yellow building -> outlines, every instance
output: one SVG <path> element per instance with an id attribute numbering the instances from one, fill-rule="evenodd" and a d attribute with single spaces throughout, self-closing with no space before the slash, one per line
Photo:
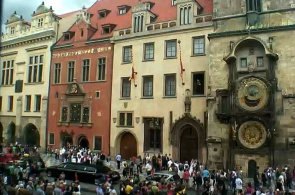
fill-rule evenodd
<path id="1" fill-rule="evenodd" d="M 211 19 L 212 4 L 198 3 L 192 0 L 174 1 L 152 1 L 136 4 L 129 11 L 129 22 L 116 31 L 113 38 L 114 50 L 112 96 L 111 127 L 111 140 L 110 149 L 112 157 L 120 152 L 124 160 L 137 155 L 143 156 L 144 153 L 157 154 L 170 154 L 173 159 L 182 161 L 194 159 L 198 159 L 202 162 L 206 162 L 206 136 L 205 119 L 207 87 L 208 83 L 207 77 L 208 67 L 208 43 L 207 34 L 213 31 Z"/>

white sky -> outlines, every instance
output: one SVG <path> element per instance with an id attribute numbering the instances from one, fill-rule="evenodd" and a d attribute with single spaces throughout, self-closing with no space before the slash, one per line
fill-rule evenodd
<path id="1" fill-rule="evenodd" d="M 31 16 L 33 13 L 33 11 L 36 11 L 37 7 L 42 4 L 42 1 L 44 1 L 46 7 L 48 7 L 52 6 L 54 13 L 59 14 L 57 15 L 66 13 L 80 9 L 84 6 L 88 8 L 89 7 L 97 1 L 95 0 L 0 0 L 0 4 L 1 2 L 3 7 L 2 20 L 2 32 L 4 32 L 5 26 L 4 22 L 5 23 L 15 11 L 16 11 L 18 15 L 22 15 L 25 20 L 29 22 L 31 21 Z"/>

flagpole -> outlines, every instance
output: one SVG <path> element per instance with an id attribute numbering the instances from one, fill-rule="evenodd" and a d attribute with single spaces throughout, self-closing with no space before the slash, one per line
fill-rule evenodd
<path id="1" fill-rule="evenodd" d="M 131 50 L 131 54 L 132 66 L 131 75 L 129 79 L 130 81 L 133 80 L 134 82 L 134 86 L 137 87 L 137 85 L 135 81 L 135 74 L 137 74 L 137 72 L 135 72 L 134 66 L 133 51 L 133 47 Z"/>
<path id="2" fill-rule="evenodd" d="M 182 83 L 182 85 L 185 85 L 183 74 L 183 72 L 186 70 L 183 68 L 182 59 L 181 45 L 181 41 L 179 39 L 178 42 L 179 46 L 180 60 L 180 75 Z"/>

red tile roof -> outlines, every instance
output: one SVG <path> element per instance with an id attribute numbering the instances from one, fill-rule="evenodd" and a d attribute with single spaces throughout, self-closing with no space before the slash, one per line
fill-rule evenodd
<path id="1" fill-rule="evenodd" d="M 88 13 L 94 14 L 91 19 L 91 24 L 93 27 L 98 29 L 90 39 L 90 40 L 103 38 L 112 37 L 112 33 L 108 34 L 102 34 L 102 30 L 101 26 L 107 24 L 114 24 L 117 26 L 113 29 L 116 30 L 130 28 L 132 27 L 132 8 L 139 3 L 139 0 L 101 0 L 96 2 L 88 9 Z M 150 11 L 157 16 L 157 17 L 154 23 L 157 23 L 172 20 L 177 20 L 177 6 L 172 6 L 172 0 L 142 0 L 141 3 L 148 2 L 154 3 Z M 202 14 L 212 14 L 213 7 L 213 0 L 196 0 L 203 8 Z M 117 8 L 123 5 L 130 6 L 130 8 L 126 14 L 120 15 Z M 110 10 L 110 11 L 105 18 L 98 18 L 98 10 Z M 81 10 L 76 11 L 65 14 L 59 16 L 64 18 L 70 14 L 75 14 Z M 75 29 L 74 25 L 68 30 L 70 31 Z M 60 45 L 65 43 L 57 43 Z M 62 42 L 62 39 L 59 40 Z"/>

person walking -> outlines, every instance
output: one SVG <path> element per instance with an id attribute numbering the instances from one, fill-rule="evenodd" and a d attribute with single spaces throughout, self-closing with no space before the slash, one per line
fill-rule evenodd
<path id="1" fill-rule="evenodd" d="M 116 158 L 117 164 L 117 168 L 120 169 L 121 157 L 120 153 L 118 154 L 117 154 Z"/>

